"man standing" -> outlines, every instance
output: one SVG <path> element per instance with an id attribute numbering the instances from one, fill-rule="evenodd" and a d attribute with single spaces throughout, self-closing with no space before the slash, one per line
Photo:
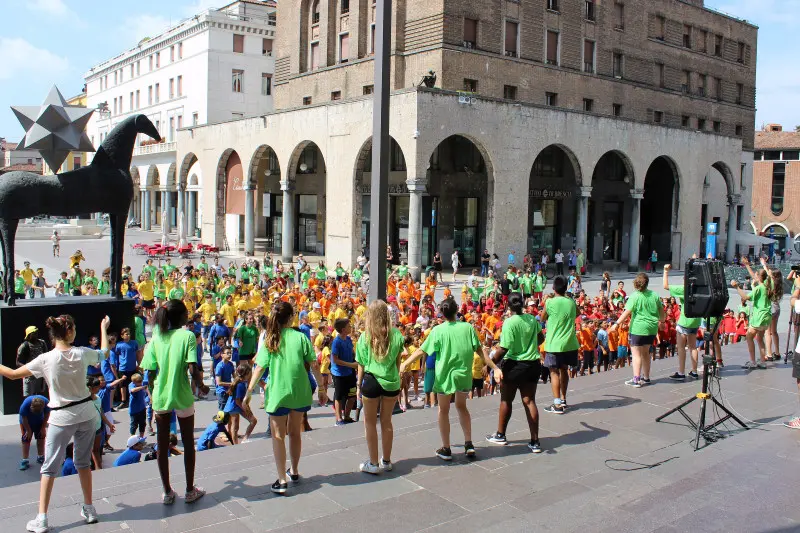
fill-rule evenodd
<path id="1" fill-rule="evenodd" d="M 16 362 L 18 368 L 24 366 L 35 359 L 40 355 L 48 351 L 47 344 L 42 340 L 38 338 L 38 328 L 34 326 L 28 326 L 25 331 L 25 339 L 18 348 Z M 44 377 L 36 378 L 33 376 L 29 376 L 23 379 L 23 398 L 35 395 L 40 395 L 48 397 L 48 389 Z"/>
<path id="2" fill-rule="evenodd" d="M 488 273 L 489 267 L 489 263 L 491 258 L 487 248 L 485 249 L 481 256 L 481 266 L 480 277 L 486 277 Z"/>
<path id="3" fill-rule="evenodd" d="M 563 266 L 564 260 L 564 256 L 560 249 L 557 249 L 555 254 L 554 259 L 556 266 L 557 271 L 557 275 L 564 275 L 564 270 Z"/>

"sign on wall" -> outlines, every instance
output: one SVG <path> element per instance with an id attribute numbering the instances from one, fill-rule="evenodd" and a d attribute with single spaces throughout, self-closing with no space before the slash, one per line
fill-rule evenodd
<path id="1" fill-rule="evenodd" d="M 271 216 L 271 193 L 263 193 L 262 212 L 262 216 L 267 217 Z"/>
<path id="2" fill-rule="evenodd" d="M 573 192 L 569 190 L 554 190 L 544 188 L 546 189 L 529 189 L 529 197 L 536 199 L 552 199 L 556 200 L 567 199 L 572 198 Z"/>
<path id="3" fill-rule="evenodd" d="M 716 258 L 717 250 L 717 242 L 718 224 L 711 222 L 713 223 L 707 223 L 706 256 L 708 258 Z"/>

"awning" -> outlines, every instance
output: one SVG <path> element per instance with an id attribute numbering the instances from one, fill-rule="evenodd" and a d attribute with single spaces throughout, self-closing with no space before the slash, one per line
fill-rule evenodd
<path id="1" fill-rule="evenodd" d="M 774 239 L 736 230 L 736 240 L 737 244 L 747 246 L 756 246 L 767 245 L 772 244 L 778 242 Z"/>

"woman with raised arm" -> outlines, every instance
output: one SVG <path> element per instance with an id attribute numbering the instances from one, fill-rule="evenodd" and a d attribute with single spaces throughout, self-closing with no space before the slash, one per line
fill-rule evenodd
<path id="1" fill-rule="evenodd" d="M 772 320 L 770 294 L 772 294 L 772 282 L 765 259 L 761 258 L 762 269 L 757 273 L 753 271 L 748 260 L 743 257 L 742 262 L 747 269 L 753 284 L 753 289 L 749 294 L 745 293 L 735 279 L 730 283 L 737 291 L 741 298 L 742 304 L 750 300 L 753 305 L 746 337 L 750 359 L 741 367 L 748 370 L 757 369 L 766 369 L 766 349 L 764 336 Z M 755 344 L 757 340 L 759 347 L 759 362 L 755 358 Z"/>

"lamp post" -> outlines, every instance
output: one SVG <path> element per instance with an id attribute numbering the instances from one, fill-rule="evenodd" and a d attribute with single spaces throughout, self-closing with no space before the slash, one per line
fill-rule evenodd
<path id="1" fill-rule="evenodd" d="M 376 25 L 374 71 L 373 120 L 371 191 L 370 250 L 370 279 L 368 296 L 369 302 L 386 298 L 386 254 L 388 218 L 388 182 L 390 150 L 389 121 L 390 48 L 391 42 L 391 0 L 376 0 Z"/>

